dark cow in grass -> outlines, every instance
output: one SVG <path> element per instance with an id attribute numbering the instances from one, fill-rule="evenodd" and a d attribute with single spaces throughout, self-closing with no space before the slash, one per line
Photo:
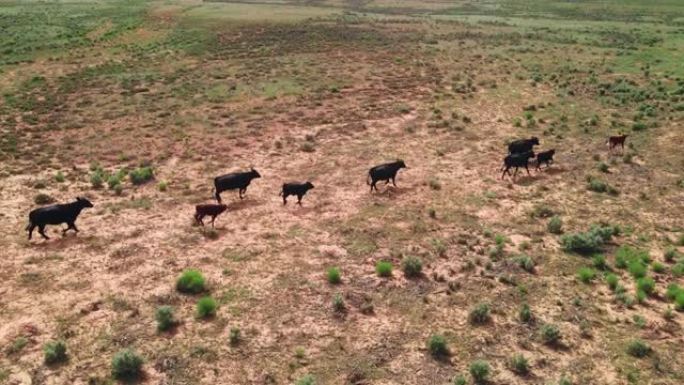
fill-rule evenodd
<path id="1" fill-rule="evenodd" d="M 535 157 L 534 151 L 529 151 L 524 153 L 518 154 L 511 154 L 505 157 L 503 168 L 502 166 L 503 171 L 501 179 L 503 179 L 506 174 L 511 175 L 509 170 L 514 167 L 516 172 L 512 175 L 513 179 L 517 175 L 519 168 L 524 167 L 526 170 L 528 175 L 530 175 L 528 165 L 530 159 Z"/>
<path id="2" fill-rule="evenodd" d="M 227 190 L 233 190 L 238 189 L 240 199 L 243 199 L 247 188 L 253 179 L 259 178 L 262 176 L 252 167 L 251 170 L 246 172 L 238 172 L 227 174 L 214 178 L 215 197 L 218 203 L 222 203 L 220 193 Z"/>
<path id="3" fill-rule="evenodd" d="M 540 144 L 538 137 L 532 137 L 529 139 L 524 139 L 516 140 L 512 142 L 508 145 L 509 153 L 514 154 L 527 153 L 528 151 L 532 151 L 534 146 Z"/>
<path id="4" fill-rule="evenodd" d="M 84 208 L 90 208 L 94 206 L 87 198 L 77 197 L 75 202 L 63 204 L 57 204 L 43 207 L 32 210 L 29 214 L 29 222 L 26 228 L 28 232 L 28 239 L 31 240 L 33 231 L 37 226 L 44 239 L 50 239 L 45 233 L 45 225 L 56 225 L 65 223 L 69 226 L 62 231 L 63 235 L 69 230 L 79 231 L 75 224 L 76 219 Z"/>
<path id="5" fill-rule="evenodd" d="M 314 185 L 310 182 L 306 181 L 308 182 L 302 183 L 293 182 L 289 183 L 284 183 L 280 194 L 283 198 L 283 204 L 285 205 L 287 202 L 287 197 L 291 195 L 296 196 L 298 199 L 297 204 L 301 205 L 301 201 L 303 197 L 309 190 L 314 188 Z"/>
<path id="6" fill-rule="evenodd" d="M 377 191 L 376 183 L 379 181 L 385 181 L 387 185 L 391 179 L 393 185 L 396 187 L 395 179 L 398 171 L 402 168 L 407 168 L 403 160 L 399 160 L 389 163 L 381 164 L 370 169 L 368 175 L 367 180 L 367 184 L 370 185 L 370 192 L 372 193 L 374 189 Z"/>

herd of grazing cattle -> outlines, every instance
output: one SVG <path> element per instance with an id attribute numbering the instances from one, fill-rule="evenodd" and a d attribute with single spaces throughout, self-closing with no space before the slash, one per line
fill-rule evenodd
<path id="1" fill-rule="evenodd" d="M 63 236 L 70 229 L 78 232 L 75 222 L 82 209 L 94 206 L 87 198 L 77 197 L 75 201 L 70 203 L 50 205 L 32 210 L 29 214 L 29 222 L 26 229 L 30 241 L 35 227 L 44 239 L 50 239 L 45 233 L 46 224 L 57 225 L 67 223 L 67 228 L 62 230 Z M 259 178 L 262 176 L 252 167 L 248 172 L 237 172 L 219 176 L 214 179 L 214 194 L 217 204 L 202 204 L 196 205 L 194 218 L 198 225 L 204 225 L 203 217 L 211 217 L 211 223 L 213 228 L 216 217 L 227 210 L 227 205 L 223 204 L 220 193 L 229 190 L 238 190 L 239 199 L 243 199 L 247 189 L 253 179 Z M 540 170 L 542 164 L 551 165 L 556 149 L 552 149 L 535 154 L 533 148 L 541 143 L 536 136 L 529 139 L 522 139 L 511 142 L 508 146 L 508 153 L 503 160 L 501 180 L 507 174 L 515 179 L 519 168 L 524 167 L 529 175 L 529 165 L 530 159 L 537 158 L 536 170 Z M 396 161 L 379 165 L 371 168 L 368 172 L 366 183 L 370 186 L 370 192 L 377 191 L 376 183 L 383 180 L 387 184 L 391 183 L 396 186 L 396 177 L 399 170 L 407 167 L 403 160 Z M 283 184 L 281 194 L 285 206 L 288 196 L 298 196 L 297 204 L 301 205 L 302 197 L 315 186 L 308 181 L 303 183 L 293 182 Z M 611 151 L 619 145 L 623 150 L 627 135 L 610 136 L 607 143 Z M 510 168 L 515 168 L 515 172 L 511 175 Z"/>

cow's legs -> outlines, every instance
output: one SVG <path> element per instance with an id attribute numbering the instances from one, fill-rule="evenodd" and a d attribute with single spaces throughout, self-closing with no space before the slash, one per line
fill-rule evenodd
<path id="1" fill-rule="evenodd" d="M 30 240 L 32 239 L 32 235 L 34 228 L 35 230 L 36 225 L 35 225 L 31 223 L 28 228 L 28 239 Z"/>
<path id="2" fill-rule="evenodd" d="M 221 204 L 222 202 L 219 190 L 216 190 L 215 195 L 215 197 L 218 203 Z"/>
<path id="3" fill-rule="evenodd" d="M 40 235 L 42 235 L 44 239 L 49 239 L 49 238 L 45 233 L 45 225 L 39 225 L 39 231 Z"/>
<path id="4" fill-rule="evenodd" d="M 215 215 L 213 215 L 212 218 L 211 222 L 212 228 L 215 228 L 214 223 L 217 216 Z"/>
<path id="5" fill-rule="evenodd" d="M 392 179 L 392 182 L 393 186 L 397 187 L 395 180 L 395 177 L 390 178 Z"/>
<path id="6" fill-rule="evenodd" d="M 239 189 L 239 195 L 240 199 L 244 199 L 244 194 L 246 190 L 247 189 Z"/>
<path id="7" fill-rule="evenodd" d="M 525 168 L 529 177 L 530 174 L 529 169 L 527 164 L 526 163 Z"/>
<path id="8" fill-rule="evenodd" d="M 283 194 L 283 205 L 286 205 L 287 201 L 287 195 Z"/>
<path id="9" fill-rule="evenodd" d="M 297 195 L 298 199 L 297 204 L 301 205 L 300 206 L 302 205 L 301 200 L 303 196 L 301 195 Z"/>

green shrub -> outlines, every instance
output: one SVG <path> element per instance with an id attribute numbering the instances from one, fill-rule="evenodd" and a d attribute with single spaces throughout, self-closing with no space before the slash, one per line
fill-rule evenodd
<path id="1" fill-rule="evenodd" d="M 160 192 L 164 192 L 167 191 L 168 187 L 168 182 L 164 181 L 160 181 L 158 185 L 158 188 Z"/>
<path id="2" fill-rule="evenodd" d="M 619 279 L 617 275 L 610 273 L 611 274 L 607 274 L 605 278 L 606 282 L 611 290 L 615 291 L 618 285 L 619 281 Z"/>
<path id="3" fill-rule="evenodd" d="M 650 346 L 640 340 L 636 339 L 629 342 L 627 346 L 627 353 L 635 357 L 640 358 L 645 357 L 650 354 L 651 350 Z"/>
<path id="4" fill-rule="evenodd" d="M 44 355 L 44 360 L 46 364 L 54 364 L 64 362 L 67 360 L 67 355 L 66 353 L 67 349 L 65 343 L 62 341 L 50 341 L 44 345 L 43 349 Z"/>
<path id="5" fill-rule="evenodd" d="M 647 129 L 647 125 L 645 123 L 641 122 L 634 122 L 632 126 L 633 131 L 642 131 Z"/>
<path id="6" fill-rule="evenodd" d="M 515 259 L 519 267 L 530 273 L 534 272 L 535 266 L 533 259 L 526 255 L 521 255 Z"/>
<path id="7" fill-rule="evenodd" d="M 340 271 L 338 267 L 332 267 L 327 270 L 327 279 L 329 283 L 333 284 L 337 284 L 341 283 L 341 275 Z"/>
<path id="8" fill-rule="evenodd" d="M 596 273 L 594 269 L 587 267 L 583 267 L 579 269 L 577 273 L 577 277 L 581 282 L 586 283 L 584 284 L 589 283 L 595 279 Z"/>
<path id="9" fill-rule="evenodd" d="M 636 279 L 642 278 L 646 276 L 647 270 L 647 265 L 645 265 L 642 261 L 638 260 L 635 260 L 628 263 L 628 270 L 632 276 Z"/>
<path id="10" fill-rule="evenodd" d="M 93 188 L 98 189 L 100 189 L 103 185 L 104 177 L 101 171 L 97 170 L 98 171 L 93 172 L 90 177 L 90 182 Z"/>
<path id="11" fill-rule="evenodd" d="M 609 171 L 609 166 L 605 162 L 601 162 L 597 165 L 597 169 L 602 172 L 604 173 L 608 173 Z"/>
<path id="12" fill-rule="evenodd" d="M 378 261 L 376 265 L 376 272 L 378 276 L 383 277 L 390 277 L 392 274 L 392 263 L 388 261 Z"/>
<path id="13" fill-rule="evenodd" d="M 678 311 L 684 311 L 684 291 L 680 291 L 676 296 L 674 300 L 675 304 L 675 309 Z"/>
<path id="14" fill-rule="evenodd" d="M 609 268 L 608 267 L 605 256 L 600 254 L 593 256 L 592 259 L 592 263 L 594 267 L 595 268 L 599 270 L 606 270 Z"/>
<path id="15" fill-rule="evenodd" d="M 662 274 L 666 272 L 667 270 L 666 266 L 663 264 L 658 262 L 654 262 L 652 265 L 652 269 L 655 273 Z"/>
<path id="16" fill-rule="evenodd" d="M 561 234 L 562 232 L 562 228 L 563 224 L 562 219 L 558 216 L 553 216 L 549 221 L 547 224 L 547 229 L 549 233 L 556 234 Z"/>
<path id="17" fill-rule="evenodd" d="M 561 237 L 561 243 L 562 247 L 565 251 L 578 253 L 581 254 L 593 254 L 601 251 L 603 246 L 613 235 L 617 235 L 619 231 L 618 227 L 594 225 L 586 233 L 580 233 L 568 234 Z"/>
<path id="18" fill-rule="evenodd" d="M 679 259 L 680 257 L 679 253 L 678 252 L 674 247 L 669 247 L 664 253 L 664 258 L 666 262 L 673 262 Z"/>
<path id="19" fill-rule="evenodd" d="M 197 316 L 200 318 L 207 318 L 212 317 L 216 315 L 217 303 L 212 297 L 206 296 L 200 299 L 197 303 Z"/>
<path id="20" fill-rule="evenodd" d="M 684 292 L 684 289 L 677 284 L 676 283 L 672 283 L 667 286 L 666 293 L 665 295 L 668 300 L 673 301 L 680 292 Z"/>
<path id="21" fill-rule="evenodd" d="M 647 294 L 645 291 L 637 289 L 636 291 L 636 295 L 635 296 L 638 303 L 643 303 L 646 299 L 647 298 Z"/>
<path id="22" fill-rule="evenodd" d="M 115 354 L 112 361 L 112 374 L 115 379 L 126 381 L 135 380 L 140 378 L 142 371 L 143 359 L 132 350 L 130 349 L 124 349 Z"/>
<path id="23" fill-rule="evenodd" d="M 529 362 L 524 356 L 520 354 L 515 354 L 509 361 L 509 366 L 511 370 L 517 374 L 521 375 L 525 375 L 529 373 Z"/>
<path id="24" fill-rule="evenodd" d="M 65 182 L 65 178 L 64 174 L 60 171 L 59 170 L 55 176 L 55 180 L 57 183 L 61 183 Z"/>
<path id="25" fill-rule="evenodd" d="M 234 327 L 230 329 L 229 340 L 230 345 L 234 346 L 238 345 L 241 339 L 240 329 L 236 327 Z"/>
<path id="26" fill-rule="evenodd" d="M 559 381 L 558 385 L 573 385 L 571 380 L 564 376 L 562 376 Z"/>
<path id="27" fill-rule="evenodd" d="M 402 266 L 405 276 L 410 277 L 408 278 L 416 277 L 420 275 L 422 270 L 422 261 L 418 257 L 412 256 L 405 256 L 402 261 Z"/>
<path id="28" fill-rule="evenodd" d="M 637 286 L 636 284 L 637 290 L 638 290 L 642 291 L 649 295 L 653 295 L 655 287 L 655 282 L 653 278 L 649 277 L 642 277 L 637 280 Z"/>
<path id="29" fill-rule="evenodd" d="M 487 361 L 482 360 L 478 360 L 471 363 L 469 370 L 474 382 L 478 384 L 485 383 L 488 379 L 491 373 L 490 367 Z"/>
<path id="30" fill-rule="evenodd" d="M 480 303 L 473 308 L 469 314 L 469 319 L 470 323 L 475 324 L 483 324 L 489 322 L 491 318 L 490 312 L 490 308 L 489 304 L 485 303 Z"/>
<path id="31" fill-rule="evenodd" d="M 115 190 L 121 183 L 121 182 L 120 178 L 116 175 L 111 175 L 107 180 L 108 188 L 112 190 Z"/>
<path id="32" fill-rule="evenodd" d="M 532 313 L 530 308 L 528 304 L 523 304 L 520 309 L 519 314 L 519 318 L 521 322 L 525 323 L 529 323 L 532 319 Z"/>
<path id="33" fill-rule="evenodd" d="M 337 293 L 333 296 L 332 305 L 334 311 L 339 313 L 343 312 L 346 308 L 346 306 L 343 298 L 341 294 Z"/>
<path id="34" fill-rule="evenodd" d="M 626 245 L 622 245 L 616 250 L 615 257 L 615 266 L 622 269 L 629 267 L 630 264 L 634 262 L 641 262 L 642 264 L 646 264 L 650 263 L 650 257 L 647 251 L 636 249 L 630 246 Z M 638 266 L 636 269 L 638 270 Z"/>
<path id="35" fill-rule="evenodd" d="M 593 178 L 589 180 L 587 188 L 589 190 L 595 192 L 603 193 L 608 191 L 608 187 L 607 183 L 595 178 Z"/>
<path id="36" fill-rule="evenodd" d="M 673 266 L 671 270 L 672 274 L 676 277 L 680 277 L 684 276 L 684 260 L 681 260 Z"/>
<path id="37" fill-rule="evenodd" d="M 452 385 L 465 385 L 467 384 L 467 380 L 466 379 L 463 375 L 459 374 L 460 375 L 455 376 L 452 381 Z"/>
<path id="38" fill-rule="evenodd" d="M 176 323 L 173 312 L 173 308 L 170 306 L 161 306 L 156 309 L 155 318 L 157 322 L 157 327 L 158 331 L 165 331 L 171 329 Z"/>
<path id="39" fill-rule="evenodd" d="M 314 377 L 311 375 L 304 375 L 306 376 L 302 377 L 295 382 L 295 385 L 316 385 Z"/>
<path id="40" fill-rule="evenodd" d="M 427 346 L 430 353 L 433 357 L 440 358 L 448 356 L 449 352 L 446 340 L 442 335 L 432 335 L 427 342 Z"/>
<path id="41" fill-rule="evenodd" d="M 145 167 L 141 167 L 133 170 L 129 172 L 129 177 L 131 181 L 134 185 L 139 185 L 147 182 L 154 178 L 153 168 L 146 166 Z"/>
<path id="42" fill-rule="evenodd" d="M 189 269 L 184 271 L 177 281 L 176 287 L 179 292 L 186 293 L 196 294 L 205 291 L 205 279 L 201 272 L 193 269 Z"/>
<path id="43" fill-rule="evenodd" d="M 550 324 L 544 324 L 540 330 L 541 338 L 544 344 L 549 345 L 555 345 L 559 342 L 561 338 L 561 334 L 559 329 L 556 325 Z"/>

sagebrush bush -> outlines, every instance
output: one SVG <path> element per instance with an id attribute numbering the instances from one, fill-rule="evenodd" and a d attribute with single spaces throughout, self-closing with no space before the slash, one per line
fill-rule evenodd
<path id="1" fill-rule="evenodd" d="M 134 185 L 139 185 L 147 182 L 154 178 L 154 174 L 153 169 L 148 166 L 140 167 L 129 172 L 129 177 L 131 181 Z"/>
<path id="2" fill-rule="evenodd" d="M 205 285 L 205 279 L 201 272 L 193 269 L 189 269 L 184 271 L 178 279 L 176 285 L 177 290 L 183 293 L 188 293 L 195 294 L 200 293 L 206 290 Z"/>
<path id="3" fill-rule="evenodd" d="M 677 250 L 673 247 L 669 247 L 664 253 L 664 260 L 667 262 L 673 262 L 679 259 L 679 254 Z"/>
<path id="4" fill-rule="evenodd" d="M 240 329 L 236 327 L 234 327 L 230 329 L 229 338 L 229 343 L 234 346 L 239 344 L 241 339 L 241 336 Z"/>
<path id="5" fill-rule="evenodd" d="M 509 362 L 509 366 L 511 370 L 517 374 L 521 375 L 525 375 L 529 373 L 529 361 L 521 354 L 517 354 L 510 358 Z"/>
<path id="6" fill-rule="evenodd" d="M 562 219 L 558 216 L 553 216 L 549 221 L 547 224 L 547 231 L 553 234 L 561 234 L 562 232 L 562 228 L 563 224 Z"/>
<path id="7" fill-rule="evenodd" d="M 444 357 L 449 355 L 448 345 L 444 336 L 435 334 L 430 337 L 427 342 L 427 346 L 430 353 L 433 357 L 440 358 Z"/>
<path id="8" fill-rule="evenodd" d="M 618 285 L 619 281 L 619 279 L 617 275 L 610 273 L 605 276 L 606 283 L 608 284 L 609 288 L 613 291 L 615 291 Z"/>
<path id="9" fill-rule="evenodd" d="M 104 178 L 104 177 L 100 170 L 93 172 L 90 177 L 90 182 L 93 188 L 98 189 L 99 189 L 103 186 Z"/>
<path id="10" fill-rule="evenodd" d="M 467 383 L 467 381 L 465 377 L 461 374 L 460 374 L 456 376 L 455 376 L 452 381 L 452 385 L 466 385 Z"/>
<path id="11" fill-rule="evenodd" d="M 578 270 L 577 275 L 578 280 L 579 280 L 584 283 L 589 283 L 595 279 L 596 273 L 594 269 L 587 267 L 583 267 Z"/>
<path id="12" fill-rule="evenodd" d="M 636 279 L 642 278 L 646 276 L 647 270 L 647 265 L 645 265 L 642 261 L 638 260 L 635 260 L 628 263 L 628 270 L 631 275 Z"/>
<path id="13" fill-rule="evenodd" d="M 470 323 L 475 324 L 483 324 L 487 322 L 491 319 L 490 308 L 489 304 L 485 303 L 480 303 L 473 308 L 469 314 L 469 319 Z"/>
<path id="14" fill-rule="evenodd" d="M 555 345 L 559 342 L 561 338 L 561 334 L 560 330 L 556 325 L 552 324 L 544 324 L 540 330 L 541 337 L 544 344 L 551 345 Z"/>
<path id="15" fill-rule="evenodd" d="M 207 296 L 201 298 L 197 303 L 197 316 L 200 318 L 207 318 L 212 317 L 216 315 L 217 303 L 212 297 Z"/>
<path id="16" fill-rule="evenodd" d="M 173 312 L 173 308 L 170 306 L 161 306 L 156 309 L 155 318 L 157 322 L 157 327 L 158 331 L 165 331 L 171 329 L 176 323 Z"/>
<path id="17" fill-rule="evenodd" d="M 44 360 L 46 364 L 54 364 L 64 362 L 67 360 L 67 349 L 65 343 L 62 341 L 50 341 L 44 345 L 43 349 L 44 355 Z"/>
<path id="18" fill-rule="evenodd" d="M 55 180 L 57 183 L 61 183 L 65 182 L 65 178 L 64 174 L 60 171 L 59 170 L 55 176 Z"/>
<path id="19" fill-rule="evenodd" d="M 469 371 L 475 383 L 480 384 L 486 382 L 490 376 L 491 370 L 488 362 L 483 360 L 478 360 L 473 362 L 470 366 Z"/>
<path id="20" fill-rule="evenodd" d="M 387 261 L 378 261 L 376 265 L 376 272 L 378 276 L 383 277 L 389 277 L 392 275 L 392 271 L 393 267 L 391 262 Z"/>
<path id="21" fill-rule="evenodd" d="M 655 287 L 655 281 L 650 277 L 643 277 L 638 279 L 636 283 L 637 291 L 641 291 L 648 295 L 652 295 L 654 293 Z"/>
<path id="22" fill-rule="evenodd" d="M 532 319 L 532 314 L 531 309 L 528 304 L 523 304 L 520 309 L 519 314 L 519 318 L 521 322 L 525 323 L 529 323 Z"/>
<path id="23" fill-rule="evenodd" d="M 531 273 L 534 272 L 535 267 L 535 263 L 533 259 L 530 257 L 526 255 L 521 255 L 516 258 L 516 261 L 519 267 L 526 271 Z"/>
<path id="24" fill-rule="evenodd" d="M 402 261 L 402 266 L 405 276 L 410 277 L 408 278 L 416 277 L 420 275 L 422 270 L 422 262 L 420 258 L 413 256 L 405 256 Z"/>
<path id="25" fill-rule="evenodd" d="M 657 262 L 653 262 L 652 266 L 651 266 L 653 271 L 656 273 L 660 274 L 664 274 L 667 270 L 666 266 L 661 263 Z"/>
<path id="26" fill-rule="evenodd" d="M 606 270 L 609 268 L 608 267 L 605 256 L 600 254 L 599 254 L 592 257 L 592 263 L 594 267 L 595 268 L 599 270 Z"/>
<path id="27" fill-rule="evenodd" d="M 612 226 L 593 225 L 586 233 L 580 233 L 568 234 L 561 237 L 561 243 L 562 247 L 565 251 L 574 252 L 581 254 L 592 254 L 600 252 L 605 243 L 614 235 L 618 235 L 619 229 Z"/>
<path id="28" fill-rule="evenodd" d="M 346 307 L 343 297 L 340 293 L 336 293 L 333 297 L 332 304 L 333 310 L 339 313 L 345 311 Z"/>
<path id="29" fill-rule="evenodd" d="M 675 264 L 671 269 L 672 275 L 676 277 L 680 277 L 684 276 L 684 260 L 681 260 Z"/>
<path id="30" fill-rule="evenodd" d="M 111 175 L 107 180 L 108 188 L 112 190 L 115 190 L 121 183 L 121 179 L 116 175 Z"/>
<path id="31" fill-rule="evenodd" d="M 113 377 L 119 380 L 128 381 L 140 378 L 142 371 L 143 359 L 131 349 L 124 349 L 115 354 L 112 361 L 112 373 Z"/>
<path id="32" fill-rule="evenodd" d="M 338 267 L 332 267 L 328 269 L 326 274 L 328 282 L 332 284 L 337 284 L 341 283 L 341 275 L 340 271 Z"/>
<path id="33" fill-rule="evenodd" d="M 636 339 L 629 342 L 627 346 L 627 353 L 635 357 L 640 358 L 645 357 L 650 354 L 651 350 L 650 346 L 640 340 Z"/>

